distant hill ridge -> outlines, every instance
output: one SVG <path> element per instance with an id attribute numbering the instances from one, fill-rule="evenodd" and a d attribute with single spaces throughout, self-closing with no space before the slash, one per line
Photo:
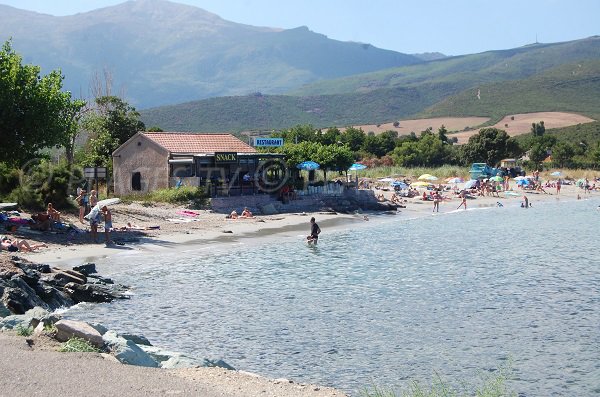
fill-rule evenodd
<path id="1" fill-rule="evenodd" d="M 267 130 L 285 128 L 301 123 L 309 123 L 316 127 L 322 127 L 385 123 L 400 119 L 437 116 L 488 116 L 497 121 L 506 114 L 545 111 L 568 111 L 580 113 L 596 119 L 600 119 L 600 37 L 555 44 L 540 44 L 507 50 L 447 58 L 419 64 L 317 83 L 293 91 L 293 95 L 269 96 L 250 96 L 218 98 L 147 110 L 141 113 L 147 125 L 157 125 L 167 129 L 206 131 L 237 131 L 257 129 Z M 477 89 L 481 89 L 481 101 L 476 97 Z"/>
<path id="2" fill-rule="evenodd" d="M 302 27 L 288 30 L 245 25 L 227 21 L 202 9 L 163 0 L 137 0 L 80 14 L 59 17 L 20 10 L 0 4 L 0 39 L 4 41 L 12 37 L 14 50 L 23 55 L 26 62 L 41 65 L 44 72 L 60 67 L 66 77 L 65 88 L 77 94 L 87 95 L 92 75 L 105 69 L 112 73 L 114 91 L 119 93 L 122 87 L 127 100 L 139 108 L 162 105 L 218 96 L 250 94 L 254 92 L 271 93 L 282 93 L 306 83 L 405 65 L 424 62 L 415 56 L 376 48 L 368 44 L 335 41 Z"/>

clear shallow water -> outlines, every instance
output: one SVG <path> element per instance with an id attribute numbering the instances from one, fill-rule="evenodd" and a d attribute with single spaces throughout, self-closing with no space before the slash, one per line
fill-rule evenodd
<path id="1" fill-rule="evenodd" d="M 354 394 L 365 385 L 402 385 L 408 379 L 429 380 L 436 371 L 446 380 L 472 380 L 480 373 L 500 367 L 511 357 L 514 376 L 508 385 L 525 396 L 600 396 L 600 260 L 598 248 L 600 213 L 597 200 L 541 204 L 526 210 L 512 206 L 456 212 L 409 220 L 402 215 L 342 230 L 324 231 L 318 248 L 308 248 L 300 236 L 264 244 L 247 240 L 224 251 L 210 247 L 161 254 L 116 257 L 98 264 L 100 273 L 135 288 L 132 300 L 73 308 L 68 314 L 75 318 L 99 321 L 119 331 L 139 333 L 148 337 L 155 345 L 201 357 L 221 358 L 235 367 L 273 377 L 283 377 L 337 387 Z"/>

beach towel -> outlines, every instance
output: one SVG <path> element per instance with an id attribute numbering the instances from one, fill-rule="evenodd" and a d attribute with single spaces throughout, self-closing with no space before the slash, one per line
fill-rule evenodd
<path id="1" fill-rule="evenodd" d="M 199 215 L 200 214 L 193 211 L 185 210 L 180 210 L 182 211 L 177 211 L 176 214 L 191 217 L 195 217 Z"/>

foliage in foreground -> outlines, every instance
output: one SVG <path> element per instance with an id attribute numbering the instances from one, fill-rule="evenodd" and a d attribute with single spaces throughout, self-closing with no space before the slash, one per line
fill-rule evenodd
<path id="1" fill-rule="evenodd" d="M 32 335 L 33 331 L 33 327 L 29 326 L 30 327 L 26 327 L 21 324 L 20 324 L 15 328 L 16 330 L 17 335 L 22 336 L 28 336 Z"/>
<path id="2" fill-rule="evenodd" d="M 433 380 L 429 385 L 423 385 L 417 381 L 412 381 L 407 388 L 398 392 L 389 387 L 381 387 L 375 386 L 364 389 L 361 393 L 361 397 L 470 397 L 474 396 L 479 397 L 510 397 L 517 396 L 516 392 L 509 389 L 506 382 L 510 371 L 505 368 L 501 368 L 493 373 L 482 376 L 478 384 L 468 384 L 463 382 L 460 387 L 454 386 L 445 381 L 437 374 Z"/>
<path id="3" fill-rule="evenodd" d="M 66 342 L 62 344 L 59 350 L 61 352 L 99 352 L 101 350 L 92 345 L 87 341 L 83 339 L 75 337 L 72 337 Z"/>

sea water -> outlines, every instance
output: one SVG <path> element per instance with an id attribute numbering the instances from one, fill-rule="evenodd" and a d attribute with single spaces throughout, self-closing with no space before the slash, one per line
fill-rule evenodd
<path id="1" fill-rule="evenodd" d="M 78 306 L 67 313 L 74 318 L 99 321 L 117 331 L 144 334 L 155 345 L 201 358 L 222 358 L 232 366 L 274 378 L 282 377 L 337 387 L 355 395 L 365 386 L 382 385 L 401 388 L 413 379 L 425 383 L 437 375 L 449 383 L 470 382 L 484 374 L 509 365 L 512 371 L 507 384 L 522 396 L 590 396 L 600 394 L 600 311 L 599 200 L 539 203 L 528 209 L 519 208 L 516 201 L 504 207 L 455 211 L 442 207 L 439 215 L 411 219 L 402 213 L 334 230 L 324 229 L 317 247 L 307 247 L 303 237 L 257 240 L 248 239 L 215 249 L 205 245 L 144 256 L 123 255 L 98 263 L 99 272 L 133 288 L 133 298 L 108 304 Z"/>

